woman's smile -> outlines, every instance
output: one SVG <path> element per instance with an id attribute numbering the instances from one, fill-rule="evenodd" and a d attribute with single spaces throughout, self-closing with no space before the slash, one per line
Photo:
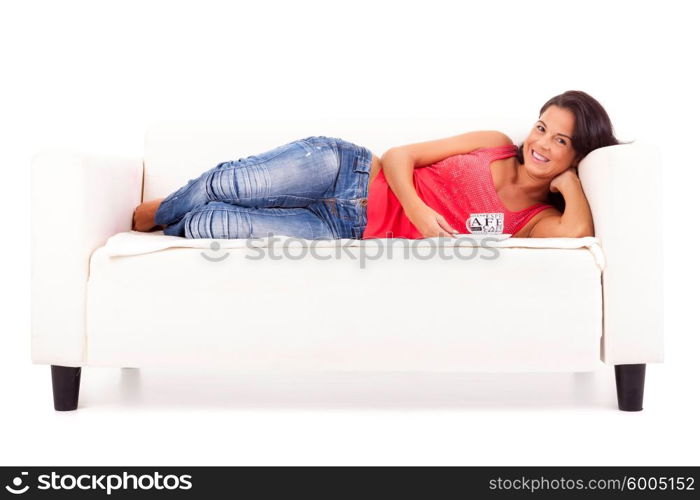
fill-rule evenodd
<path id="1" fill-rule="evenodd" d="M 534 150 L 535 149 L 531 149 L 531 155 L 534 160 L 538 163 L 544 164 L 545 163 L 549 162 L 549 160 L 546 156 L 542 155 Z"/>

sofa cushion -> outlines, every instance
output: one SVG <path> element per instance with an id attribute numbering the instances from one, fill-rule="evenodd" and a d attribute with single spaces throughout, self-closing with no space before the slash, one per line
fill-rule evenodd
<path id="1" fill-rule="evenodd" d="M 597 242 L 586 239 L 509 239 L 499 242 L 500 248 L 477 247 L 465 248 L 423 240 L 393 240 L 393 254 L 377 253 L 381 240 L 317 240 L 278 241 L 248 240 L 192 240 L 149 233 L 121 233 L 91 255 L 87 300 L 87 362 L 92 366 L 216 366 L 247 369 L 474 371 L 586 371 L 599 367 L 602 329 L 601 269 L 596 259 Z M 120 247 L 120 256 L 109 255 Z M 442 251 L 442 258 L 429 252 Z"/>

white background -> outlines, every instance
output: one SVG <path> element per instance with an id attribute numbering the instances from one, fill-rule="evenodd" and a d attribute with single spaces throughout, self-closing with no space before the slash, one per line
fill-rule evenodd
<path id="1" fill-rule="evenodd" d="M 698 379 L 697 266 L 698 108 L 695 46 L 700 42 L 685 2 L 457 2 L 305 1 L 283 2 L 75 1 L 2 2 L 0 9 L 0 116 L 2 228 L 2 321 L 0 339 L 0 465 L 132 464 L 137 465 L 517 465 L 605 465 L 698 464 L 697 399 Z M 141 156 L 147 124 L 162 119 L 290 118 L 327 114 L 342 118 L 398 116 L 403 114 L 484 116 L 484 126 L 523 137 L 546 99 L 569 89 L 585 90 L 607 107 L 619 139 L 652 141 L 664 152 L 664 227 L 650 227 L 646 237 L 665 239 L 665 363 L 648 365 L 644 411 L 632 413 L 617 411 L 612 366 L 590 374 L 468 375 L 368 374 L 315 376 L 309 374 L 245 376 L 234 374 L 84 369 L 79 412 L 53 412 L 48 366 L 31 364 L 29 345 L 29 168 L 31 157 L 43 147 L 58 146 L 86 151 Z M 58 208 L 50 217 L 72 217 Z"/>

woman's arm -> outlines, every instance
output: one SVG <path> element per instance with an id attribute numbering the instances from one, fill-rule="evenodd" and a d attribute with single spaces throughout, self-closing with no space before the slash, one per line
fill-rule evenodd
<path id="1" fill-rule="evenodd" d="M 390 149 L 381 157 L 382 170 L 389 186 L 398 199 L 407 217 L 423 237 L 447 236 L 457 232 L 441 215 L 427 205 L 418 195 L 413 182 L 413 176 L 415 165 L 410 154 L 400 149 Z"/>
<path id="2" fill-rule="evenodd" d="M 414 187 L 413 178 L 414 169 L 427 166 L 457 154 L 465 154 L 483 147 L 492 147 L 513 144 L 512 140 L 506 135 L 498 131 L 475 131 L 441 139 L 400 146 L 389 149 L 381 158 L 382 167 L 387 182 L 401 204 L 407 217 L 420 233 L 425 237 L 442 236 L 459 232 L 450 226 L 443 216 L 427 205 L 418 195 Z"/>
<path id="3" fill-rule="evenodd" d="M 414 163 L 411 156 L 406 152 L 400 149 L 390 149 L 381 158 L 382 169 L 388 184 L 406 212 L 424 203 L 417 193 L 413 181 L 414 168 Z"/>
<path id="4" fill-rule="evenodd" d="M 550 188 L 553 192 L 559 191 L 563 195 L 565 202 L 564 214 L 544 217 L 531 228 L 528 237 L 579 237 L 594 236 L 594 228 L 592 216 L 589 205 L 582 188 L 580 180 L 572 167 L 553 179 Z"/>

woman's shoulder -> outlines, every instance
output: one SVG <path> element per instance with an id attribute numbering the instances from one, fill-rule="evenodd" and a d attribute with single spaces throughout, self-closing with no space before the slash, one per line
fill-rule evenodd
<path id="1" fill-rule="evenodd" d="M 483 148 L 506 147 L 514 145 L 512 139 L 506 134 L 500 131 L 494 130 L 490 131 L 487 131 L 487 133 L 484 137 Z"/>
<path id="2" fill-rule="evenodd" d="M 511 138 L 507 135 L 499 131 L 493 131 L 477 149 L 473 150 L 470 155 L 479 161 L 489 163 L 499 159 L 505 159 L 516 155 L 519 147 L 514 144 Z"/>
<path id="3" fill-rule="evenodd" d="M 518 146 L 514 144 L 511 138 L 502 132 L 494 131 L 485 138 L 480 146 L 472 152 L 496 152 L 516 150 Z"/>
<path id="4" fill-rule="evenodd" d="M 482 137 L 478 145 L 473 151 L 478 151 L 509 148 L 516 147 L 510 137 L 506 133 L 494 130 L 492 131 L 487 131 Z"/>
<path id="5" fill-rule="evenodd" d="M 498 144 L 481 147 L 471 152 L 468 156 L 478 163 L 485 165 L 489 165 L 496 162 L 499 160 L 507 160 L 517 155 L 518 150 L 518 146 L 514 144 L 508 138 L 508 142 L 504 141 Z"/>
<path id="6" fill-rule="evenodd" d="M 386 156 L 399 152 L 412 158 L 415 167 L 421 167 L 433 164 L 454 156 L 465 155 L 477 151 L 492 148 L 514 147 L 511 139 L 505 134 L 496 130 L 470 132 L 440 139 L 399 146 L 391 148 L 383 155 L 382 160 Z"/>

